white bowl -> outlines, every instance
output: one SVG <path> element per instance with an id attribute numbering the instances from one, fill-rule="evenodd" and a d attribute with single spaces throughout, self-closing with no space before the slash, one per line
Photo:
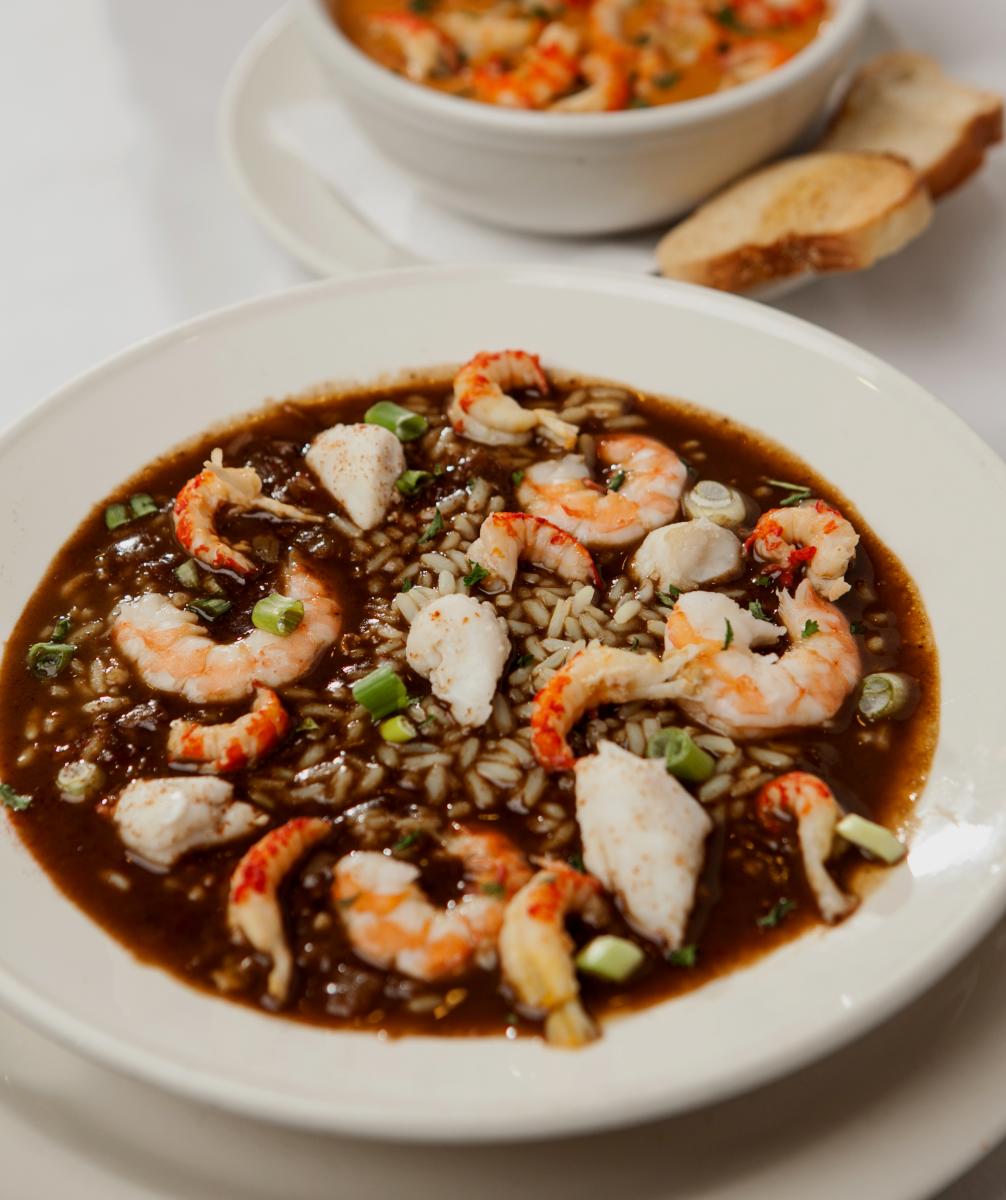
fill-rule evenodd
<path id="1" fill-rule="evenodd" d="M 683 213 L 738 175 L 784 150 L 819 117 L 837 80 L 850 62 L 867 15 L 867 0 L 833 0 L 834 15 L 811 44 L 768 76 L 724 92 L 651 109 L 577 115 L 518 111 L 455 98 L 410 82 L 361 53 L 333 21 L 323 0 L 300 0 L 303 26 L 333 87 L 377 149 L 410 173 L 442 204 L 495 224 L 536 233 L 580 235 L 612 232 L 654 224 Z"/>
<path id="2" fill-rule="evenodd" d="M 576 1053 L 551 1050 L 538 1040 L 406 1038 L 398 1041 L 287 1022 L 192 990 L 156 968 L 139 964 L 59 893 L 3 820 L 0 831 L 0 1000 L 27 1020 L 115 1066 L 205 1100 L 283 1122 L 385 1137 L 448 1140 L 534 1137 L 624 1123 L 695 1106 L 767 1080 L 838 1046 L 903 1004 L 953 965 L 994 921 L 1006 900 L 1006 766 L 1001 746 L 1006 713 L 995 663 L 1006 562 L 998 553 L 1006 494 L 1005 467 L 956 417 L 896 371 L 854 347 L 780 312 L 710 291 L 634 277 L 556 269 L 421 269 L 330 282 L 232 308 L 143 344 L 74 382 L 0 438 L 0 509 L 5 515 L 4 553 L 0 557 L 0 629 L 9 630 L 53 555 L 91 506 L 131 472 L 209 424 L 328 378 L 367 380 L 402 368 L 462 360 L 479 348 L 514 344 L 542 353 L 545 363 L 689 398 L 781 439 L 847 493 L 918 581 L 933 624 L 941 658 L 942 728 L 906 864 L 887 872 L 854 917 L 837 929 L 815 931 L 751 965 L 683 997 L 607 1023 L 602 1040 Z M 40 503 L 39 481 L 59 480 Z"/>

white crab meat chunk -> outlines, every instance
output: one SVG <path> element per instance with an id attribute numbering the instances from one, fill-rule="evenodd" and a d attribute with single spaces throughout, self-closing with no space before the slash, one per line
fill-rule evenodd
<path id="1" fill-rule="evenodd" d="M 121 793 L 114 812 L 114 819 L 121 841 L 131 853 L 153 867 L 168 868 L 189 851 L 220 844 L 246 836 L 268 819 L 250 804 L 233 800 L 233 785 L 221 779 L 200 776 L 157 779 L 133 780 Z"/>
<path id="2" fill-rule="evenodd" d="M 582 838 L 584 864 L 618 900 L 626 919 L 640 934 L 660 945 L 666 951 L 681 947 L 704 859 L 704 842 L 714 826 L 707 812 L 665 768 L 663 759 L 642 759 L 605 740 L 593 755 L 579 759 L 575 767 L 577 816 Z"/>
<path id="3" fill-rule="evenodd" d="M 634 555 L 630 565 L 630 573 L 639 581 L 652 580 L 660 590 L 689 591 L 736 578 L 743 570 L 742 544 L 733 532 L 704 517 L 669 525 L 649 533 Z"/>
<path id="4" fill-rule="evenodd" d="M 337 424 L 316 436 L 305 456 L 305 460 L 325 488 L 342 507 L 353 522 L 365 530 L 372 529 L 382 521 L 395 495 L 395 484 L 406 468 L 406 461 L 400 440 L 391 432 L 377 424 Z"/>
<path id="5" fill-rule="evenodd" d="M 462 594 L 451 594 L 428 605 L 414 618 L 407 638 L 406 658 L 412 668 L 430 681 L 435 696 L 449 705 L 456 721 L 463 726 L 478 727 L 488 722 L 497 685 L 510 653 L 510 643 L 505 622 L 497 616 L 492 605 Z"/>

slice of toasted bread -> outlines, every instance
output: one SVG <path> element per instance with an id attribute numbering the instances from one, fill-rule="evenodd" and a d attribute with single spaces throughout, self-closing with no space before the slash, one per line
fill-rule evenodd
<path id="1" fill-rule="evenodd" d="M 1003 139 L 1003 102 L 1000 96 L 956 83 L 945 75 L 933 58 L 909 52 L 896 52 L 876 58 L 858 74 L 818 149 L 825 150 L 859 150 L 894 153 L 910 162 L 923 178 L 934 199 L 957 187 L 982 164 L 987 147 Z"/>
<path id="2" fill-rule="evenodd" d="M 896 251 L 923 231 L 932 219 L 932 203 L 916 172 L 908 164 L 891 155 L 847 152 L 817 152 L 777 162 L 735 183 L 665 235 L 657 247 L 657 260 L 662 275 L 737 293 L 796 275 L 859 270 Z"/>

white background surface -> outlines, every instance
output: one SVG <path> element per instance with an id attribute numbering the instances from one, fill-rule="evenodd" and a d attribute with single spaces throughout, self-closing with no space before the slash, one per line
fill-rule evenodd
<path id="1" fill-rule="evenodd" d="M 304 280 L 307 275 L 268 242 L 242 210 L 217 157 L 213 119 L 226 71 L 249 36 L 278 6 L 271 0 L 24 0 L 4 5 L 0 59 L 0 424 L 5 424 L 70 377 L 127 344 L 202 311 Z M 829 280 L 795 294 L 781 306 L 858 342 L 906 371 L 952 406 L 1003 455 L 1006 450 L 1006 152 L 1001 152 L 978 179 L 941 206 L 935 226 L 915 248 L 860 278 Z M 187 1155 L 183 1147 L 167 1147 L 156 1191 L 150 1183 L 150 1144 L 97 1149 L 101 1129 L 89 1111 L 107 1095 L 137 1111 L 161 1101 L 139 1085 L 118 1085 L 106 1074 L 0 1017 L 0 1198 L 16 1200 L 53 1195 L 72 1186 L 78 1200 L 144 1196 L 229 1196 L 226 1172 L 195 1192 L 191 1174 L 166 1165 Z M 957 75 L 1006 91 L 1006 1 L 995 0 L 879 0 L 878 7 L 909 44 L 933 52 Z M 1006 1192 L 1006 1154 L 1001 1149 L 947 1195 L 945 1200 L 999 1200 Z M 48 496 L 54 491 L 40 464 L 40 489 Z M 242 1129 L 232 1122 L 237 1157 Z"/>

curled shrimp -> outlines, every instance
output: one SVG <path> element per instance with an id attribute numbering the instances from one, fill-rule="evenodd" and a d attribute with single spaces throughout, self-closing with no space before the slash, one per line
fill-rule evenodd
<path id="1" fill-rule="evenodd" d="M 733 45 L 719 56 L 722 78 L 719 87 L 723 90 L 749 82 L 772 72 L 788 60 L 793 52 L 779 43 L 765 39 L 751 40 Z"/>
<path id="2" fill-rule="evenodd" d="M 300 817 L 272 830 L 250 848 L 235 868 L 230 881 L 227 918 L 232 935 L 247 942 L 257 951 L 270 957 L 271 967 L 267 983 L 267 994 L 278 1005 L 286 1000 L 292 978 L 293 960 L 286 940 L 277 892 L 286 875 L 303 855 L 331 832 L 331 822 L 320 818 Z"/>
<path id="3" fill-rule="evenodd" d="M 790 588 L 800 567 L 805 566 L 807 579 L 822 597 L 833 602 L 851 590 L 843 577 L 855 554 L 860 538 L 851 524 L 836 510 L 820 499 L 800 506 L 769 510 L 762 515 L 745 543 L 745 550 L 766 566 L 765 573 L 775 576 L 780 586 Z"/>
<path id="4" fill-rule="evenodd" d="M 507 837 L 494 831 L 458 826 L 442 845 L 445 851 L 463 863 L 466 885 L 461 898 L 444 909 L 434 905 L 421 888 L 417 866 L 374 851 L 354 851 L 335 863 L 332 897 L 356 954 L 368 963 L 386 969 L 393 968 L 413 978 L 429 981 L 457 976 L 473 966 L 495 966 L 496 948 L 506 904 L 532 875 L 525 858 Z"/>
<path id="5" fill-rule="evenodd" d="M 861 677 L 860 658 L 846 618 L 837 608 L 817 595 L 809 581 L 804 580 L 793 595 L 779 592 L 779 614 L 789 638 L 789 647 L 782 655 L 755 653 L 752 647 L 774 643 L 784 631 L 771 623 L 756 618 L 726 595 L 700 591 L 681 595 L 668 619 L 664 641 L 668 652 L 691 650 L 693 655 L 682 662 L 677 679 L 683 688 L 676 702 L 693 720 L 730 737 L 743 739 L 821 725 L 834 717 Z"/>
<path id="6" fill-rule="evenodd" d="M 190 720 L 178 719 L 171 722 L 167 747 L 169 760 L 176 762 L 195 762 L 200 764 L 198 772 L 208 774 L 224 774 L 255 765 L 281 741 L 289 729 L 289 717 L 277 694 L 269 688 L 256 686 L 254 703 L 250 712 L 232 722 L 212 725 L 203 725 Z"/>
<path id="7" fill-rule="evenodd" d="M 609 51 L 605 52 L 597 51 L 584 56 L 581 66 L 581 73 L 589 84 L 586 88 L 553 103 L 550 107 L 552 111 L 571 113 L 583 113 L 620 110 L 627 106 L 631 93 L 628 71 L 624 55 Z"/>
<path id="8" fill-rule="evenodd" d="M 565 929 L 565 918 L 575 912 L 590 922 L 600 921 L 605 911 L 601 884 L 593 877 L 556 860 L 544 860 L 539 871 L 519 890 L 506 909 L 499 941 L 500 961 L 503 978 L 525 1016 L 544 1020 L 545 1040 L 558 1046 L 575 1047 L 597 1038 L 596 1027 L 580 1003 L 578 982 L 572 957 L 573 943 Z"/>
<path id="9" fill-rule="evenodd" d="M 474 64 L 499 56 L 505 57 L 518 54 L 534 41 L 541 28 L 541 20 L 526 16 L 506 16 L 489 12 L 470 12 L 455 10 L 439 14 L 436 21 L 460 50 L 467 63 Z"/>
<path id="10" fill-rule="evenodd" d="M 737 0 L 733 7 L 739 22 L 750 29 L 761 30 L 776 29 L 798 24 L 822 16 L 826 7 L 826 0 Z"/>
<path id="11" fill-rule="evenodd" d="M 448 406 L 448 416 L 457 434 L 488 445 L 523 445 L 529 441 L 533 430 L 539 429 L 544 436 L 567 448 L 575 444 L 578 430 L 546 409 L 525 409 L 503 389 L 534 389 L 544 395 L 549 392 L 549 385 L 537 356 L 520 350 L 505 350 L 498 352 L 482 352 L 465 364 L 454 378 L 452 398 Z"/>
<path id="12" fill-rule="evenodd" d="M 589 547 L 616 548 L 635 543 L 652 530 L 674 521 L 687 478 L 687 469 L 675 452 L 654 439 L 635 434 L 608 434 L 596 438 L 597 461 L 612 470 L 607 490 L 592 480 L 585 461 L 579 454 L 537 463 L 526 470 L 517 491 L 518 501 L 527 512 L 548 519 Z"/>
<path id="13" fill-rule="evenodd" d="M 525 51 L 514 70 L 505 70 L 493 62 L 479 68 L 472 73 L 472 88 L 477 99 L 504 106 L 531 109 L 544 109 L 575 85 L 579 72 L 579 38 L 574 29 L 554 21 L 545 27 L 537 41 Z"/>
<path id="14" fill-rule="evenodd" d="M 286 596 L 303 601 L 304 617 L 296 629 L 285 637 L 256 628 L 236 641 L 218 645 L 194 613 L 176 608 L 166 596 L 154 592 L 121 602 L 114 612 L 111 635 L 117 650 L 132 663 L 145 684 L 155 690 L 179 695 L 193 703 L 206 704 L 250 698 L 256 686 L 281 687 L 307 674 L 338 638 L 341 626 L 341 609 L 322 583 L 296 558 L 284 568 L 283 585 Z"/>
<path id="15" fill-rule="evenodd" d="M 826 922 L 835 922 L 848 914 L 857 905 L 857 900 L 841 891 L 829 873 L 825 864 L 832 853 L 836 826 L 844 814 L 829 787 L 818 776 L 794 770 L 762 786 L 756 799 L 756 811 L 761 822 L 772 832 L 781 832 L 780 815 L 788 814 L 795 818 L 805 876 L 814 895 L 821 915 Z"/>
<path id="16" fill-rule="evenodd" d="M 258 509 L 288 520 L 315 522 L 321 521 L 321 517 L 263 496 L 261 479 L 253 468 L 230 468 L 223 465 L 221 449 L 213 451 L 202 472 L 188 481 L 177 495 L 173 509 L 174 530 L 179 544 L 192 556 L 211 568 L 229 570 L 242 577 L 248 577 L 258 569 L 255 562 L 220 538 L 213 526 L 218 513 L 226 506 L 242 511 Z"/>
<path id="17" fill-rule="evenodd" d="M 510 590 L 515 579 L 518 561 L 522 559 L 565 580 L 589 582 L 599 587 L 602 582 L 589 551 L 572 536 L 545 519 L 524 513 L 503 512 L 491 514 L 484 520 L 477 538 L 467 551 L 469 560 L 490 573 L 480 586 L 487 592 Z"/>
<path id="18" fill-rule="evenodd" d="M 431 78 L 452 73 L 460 64 L 458 50 L 451 38 L 431 20 L 409 13 L 393 12 L 373 14 L 368 22 L 372 30 L 386 37 L 395 44 L 403 59 L 403 73 L 414 82 L 423 82 Z"/>
<path id="19" fill-rule="evenodd" d="M 673 659 L 658 660 L 655 656 L 618 649 L 592 642 L 559 669 L 534 698 L 531 719 L 531 746 L 539 762 L 549 771 L 569 770 L 575 765 L 576 759 L 566 739 L 569 732 L 585 711 L 604 703 L 625 703 L 638 700 L 674 699 L 684 687 L 674 679 L 679 663 Z"/>

